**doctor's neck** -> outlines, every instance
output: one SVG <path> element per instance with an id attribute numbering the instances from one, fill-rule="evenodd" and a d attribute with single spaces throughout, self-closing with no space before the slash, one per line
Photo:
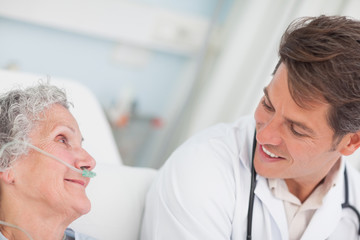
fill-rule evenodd
<path id="1" fill-rule="evenodd" d="M 308 197 L 312 194 L 317 187 L 324 183 L 324 181 L 327 176 L 331 170 L 335 170 L 340 168 L 341 162 L 341 158 L 340 158 L 328 169 L 323 169 L 322 173 L 319 173 L 319 172 L 312 177 L 310 181 L 308 177 L 307 176 L 306 180 L 302 179 L 303 178 L 284 179 L 287 185 L 289 192 L 290 192 L 298 198 L 301 202 L 302 203 L 304 203 Z"/>

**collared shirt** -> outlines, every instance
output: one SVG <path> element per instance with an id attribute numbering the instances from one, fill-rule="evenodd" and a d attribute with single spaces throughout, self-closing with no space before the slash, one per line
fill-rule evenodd
<path id="1" fill-rule="evenodd" d="M 324 180 L 311 194 L 303 203 L 294 195 L 289 191 L 285 181 L 282 179 L 268 179 L 268 184 L 274 196 L 279 199 L 283 200 L 288 224 L 289 236 L 289 240 L 296 240 L 300 239 L 316 210 L 322 205 L 324 197 L 331 188 L 335 186 L 337 182 L 342 160 L 340 160 L 334 165 L 327 175 Z"/>

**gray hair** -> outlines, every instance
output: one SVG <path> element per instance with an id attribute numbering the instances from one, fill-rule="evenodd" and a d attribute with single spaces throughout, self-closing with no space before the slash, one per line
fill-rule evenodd
<path id="1" fill-rule="evenodd" d="M 20 156 L 27 153 L 28 149 L 27 145 L 23 143 L 29 142 L 29 134 L 38 121 L 42 119 L 43 115 L 43 112 L 54 104 L 59 104 L 68 109 L 70 104 L 67 99 L 65 92 L 57 87 L 43 83 L 39 83 L 38 85 L 24 89 L 16 89 L 0 95 L 0 172 L 12 166 L 13 162 Z"/>

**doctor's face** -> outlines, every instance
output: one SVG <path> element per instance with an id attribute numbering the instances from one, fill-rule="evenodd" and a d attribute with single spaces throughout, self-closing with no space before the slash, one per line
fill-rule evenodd
<path id="1" fill-rule="evenodd" d="M 292 98 L 288 89 L 288 83 L 287 70 L 285 65 L 281 64 L 277 70 L 271 82 L 264 90 L 264 95 L 259 104 L 256 110 L 255 115 L 257 135 L 257 146 L 254 159 L 254 165 L 257 173 L 265 177 L 272 178 L 292 179 L 303 183 L 320 180 L 319 177 L 323 178 L 340 157 L 340 149 L 345 144 L 343 138 L 334 150 L 333 141 L 334 132 L 329 126 L 326 118 L 329 105 L 325 103 L 317 103 L 315 108 L 307 109 L 302 108 L 297 105 Z"/>

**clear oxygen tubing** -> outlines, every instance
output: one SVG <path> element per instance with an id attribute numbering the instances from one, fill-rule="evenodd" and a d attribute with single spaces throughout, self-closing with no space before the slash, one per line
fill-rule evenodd
<path id="1" fill-rule="evenodd" d="M 0 220 L 0 225 L 2 225 L 10 227 L 17 229 L 21 231 L 26 235 L 28 239 L 33 240 L 33 239 L 29 233 L 24 229 L 13 224 L 6 222 Z"/>
<path id="2" fill-rule="evenodd" d="M 21 231 L 22 232 L 26 235 L 28 239 L 33 240 L 33 239 L 29 233 L 24 229 L 20 227 L 10 223 L 2 221 L 1 219 L 0 221 L 0 225 L 8 226 L 9 227 L 14 228 Z M 6 148 L 7 147 L 15 142 L 10 142 L 4 145 L 3 146 L 0 150 L 0 157 L 1 157 L 3 153 Z M 4 170 L 0 170 L 1 173 Z"/>
<path id="3" fill-rule="evenodd" d="M 83 175 L 81 176 L 92 178 L 96 176 L 96 173 L 88 170 L 86 169 L 80 168 L 83 170 L 78 169 L 64 161 L 57 157 L 35 146 L 29 143 L 24 142 L 26 145 L 41 153 L 58 161 L 68 167 L 72 170 L 73 170 L 81 174 Z"/>
<path id="4" fill-rule="evenodd" d="M 82 176 L 92 178 L 96 176 L 96 173 L 88 170 L 86 169 L 81 168 L 81 170 L 76 168 L 73 166 L 64 161 L 57 157 L 35 146 L 29 143 L 25 142 L 20 142 L 22 143 L 35 150 L 41 153 L 58 161 L 68 167 L 72 170 L 77 172 L 81 174 Z M 15 143 L 15 141 L 11 141 L 13 142 L 6 143 L 0 150 L 0 157 L 1 157 L 4 150 L 10 145 Z M 17 141 L 19 142 L 21 141 Z"/>

